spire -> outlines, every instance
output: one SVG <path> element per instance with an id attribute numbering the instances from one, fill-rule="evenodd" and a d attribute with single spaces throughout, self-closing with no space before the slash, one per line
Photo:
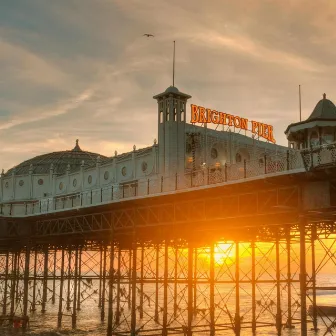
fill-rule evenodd
<path id="1" fill-rule="evenodd" d="M 81 148 L 79 146 L 79 141 L 80 140 L 76 139 L 76 142 L 75 147 L 71 150 L 74 151 L 81 151 Z"/>
<path id="2" fill-rule="evenodd" d="M 326 94 L 324 92 L 323 94 L 323 98 L 325 101 L 326 97 Z"/>

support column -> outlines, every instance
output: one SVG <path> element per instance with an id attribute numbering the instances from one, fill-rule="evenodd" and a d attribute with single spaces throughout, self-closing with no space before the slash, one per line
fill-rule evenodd
<path id="1" fill-rule="evenodd" d="M 11 287 L 10 300 L 11 298 L 10 309 L 10 315 L 12 316 L 14 315 L 15 307 L 15 294 L 16 288 L 17 272 L 18 256 L 18 252 L 14 252 L 13 254 L 12 252 L 12 270 Z"/>
<path id="2" fill-rule="evenodd" d="M 113 238 L 114 240 L 113 234 L 113 230 L 112 228 L 111 235 L 111 246 L 110 255 L 109 276 L 109 289 L 108 310 L 108 321 L 107 336 L 112 336 L 113 320 L 113 296 L 114 276 L 114 243 Z"/>
<path id="3" fill-rule="evenodd" d="M 194 272 L 193 279 L 194 277 L 193 289 L 194 295 L 193 300 L 193 304 L 194 310 L 193 308 L 194 314 L 196 314 L 197 298 L 197 262 L 198 250 L 196 247 L 194 250 Z"/>
<path id="4" fill-rule="evenodd" d="M 128 293 L 128 308 L 131 309 L 131 301 L 132 293 L 131 295 L 132 289 L 132 249 L 130 249 L 129 252 L 129 276 Z"/>
<path id="5" fill-rule="evenodd" d="M 307 317 L 306 296 L 307 289 L 306 282 L 306 253 L 305 236 L 306 232 L 305 230 L 306 222 L 305 218 L 301 218 L 300 221 L 299 225 L 300 235 L 300 286 L 301 320 L 301 336 L 307 336 Z"/>
<path id="6" fill-rule="evenodd" d="M 4 290 L 4 294 L 3 309 L 2 314 L 5 315 L 6 315 L 7 311 L 7 299 L 8 281 L 8 277 L 9 271 L 8 273 L 9 261 L 9 252 L 7 252 L 6 255 L 5 275 Z"/>
<path id="7" fill-rule="evenodd" d="M 235 279 L 236 291 L 236 303 L 235 322 L 235 329 L 234 331 L 237 336 L 241 335 L 240 334 L 241 328 L 240 307 L 240 269 L 239 271 L 240 263 L 239 246 L 239 242 L 236 242 L 236 252 L 235 256 L 236 262 Z"/>
<path id="8" fill-rule="evenodd" d="M 78 248 L 76 248 L 75 255 L 74 275 L 74 282 L 73 297 L 72 322 L 72 328 L 75 329 L 76 327 L 76 320 L 77 316 L 76 313 L 77 297 L 76 299 L 77 294 L 77 290 L 78 272 Z"/>
<path id="9" fill-rule="evenodd" d="M 155 313 L 154 320 L 157 324 L 159 320 L 159 280 L 159 244 L 157 244 L 156 247 L 156 265 L 155 274 L 156 278 L 155 283 L 155 310 L 154 315 Z"/>
<path id="10" fill-rule="evenodd" d="M 294 327 L 292 323 L 292 293 L 291 264 L 291 242 L 290 229 L 289 229 L 286 235 L 286 239 L 287 259 L 287 298 L 288 314 L 288 318 L 286 324 L 286 328 L 293 329 Z"/>
<path id="11" fill-rule="evenodd" d="M 188 322 L 187 331 L 187 336 L 192 336 L 192 331 L 193 311 L 193 286 L 194 282 L 193 275 L 193 269 L 194 251 L 193 247 L 189 241 L 188 254 L 188 317 L 187 324 Z"/>
<path id="12" fill-rule="evenodd" d="M 45 313 L 46 311 L 47 293 L 47 287 L 48 269 L 48 248 L 46 248 L 44 255 L 44 264 L 43 283 L 43 287 L 42 306 L 42 313 Z"/>
<path id="13" fill-rule="evenodd" d="M 37 272 L 37 257 L 38 253 L 36 249 L 34 255 L 34 271 L 33 288 L 32 301 L 32 305 L 31 309 L 33 313 L 34 312 L 36 311 L 36 290 Z"/>
<path id="14" fill-rule="evenodd" d="M 70 292 L 71 274 L 71 265 L 72 253 L 71 249 L 69 249 L 68 254 L 68 273 L 67 290 L 67 304 L 66 309 L 69 310 L 70 310 Z"/>
<path id="15" fill-rule="evenodd" d="M 117 301 L 116 310 L 116 324 L 118 325 L 120 322 L 120 317 L 121 313 L 120 308 L 120 290 L 121 272 L 121 249 L 119 244 L 118 249 L 118 261 L 117 272 L 118 276 L 117 283 L 117 290 L 116 297 Z"/>
<path id="16" fill-rule="evenodd" d="M 82 276 L 81 272 L 82 260 L 82 250 L 80 247 L 79 252 L 78 270 L 78 285 L 77 302 L 77 309 L 78 311 L 82 308 L 80 306 L 81 304 L 81 286 Z"/>
<path id="17" fill-rule="evenodd" d="M 141 320 L 143 317 L 143 302 L 144 284 L 144 246 L 142 242 L 141 247 L 141 257 L 140 264 L 141 262 L 140 269 L 140 298 L 139 313 Z"/>
<path id="18" fill-rule="evenodd" d="M 166 239 L 165 242 L 164 261 L 164 280 L 163 287 L 164 285 L 163 302 L 163 321 L 162 328 L 163 328 L 162 332 L 162 336 L 167 336 L 168 332 L 167 330 L 168 316 L 168 243 Z"/>
<path id="19" fill-rule="evenodd" d="M 319 330 L 317 324 L 317 314 L 316 293 L 316 270 L 315 249 L 315 241 L 317 238 L 317 232 L 316 225 L 312 223 L 311 230 L 311 244 L 312 264 L 312 317 L 313 327 L 311 330 L 317 331 Z"/>
<path id="20" fill-rule="evenodd" d="M 53 269 L 53 281 L 52 298 L 52 304 L 55 304 L 55 298 L 56 282 L 56 268 L 57 256 L 57 252 L 56 248 L 54 252 Z"/>
<path id="21" fill-rule="evenodd" d="M 256 244 L 253 240 L 251 244 L 252 256 L 252 272 L 251 276 L 252 294 L 252 331 L 254 335 L 256 332 L 256 285 L 256 260 L 255 256 Z"/>
<path id="22" fill-rule="evenodd" d="M 175 250 L 174 267 L 174 299 L 173 297 L 174 303 L 174 318 L 178 317 L 177 316 L 177 312 L 178 306 L 177 302 L 178 302 L 177 286 L 178 270 L 177 271 L 178 263 L 178 248 L 179 247 L 175 246 Z"/>
<path id="23" fill-rule="evenodd" d="M 99 267 L 100 265 L 99 276 L 99 291 L 98 293 L 99 297 L 98 301 L 98 305 L 99 309 L 101 307 L 102 289 L 102 276 L 103 260 L 103 250 L 101 246 L 100 249 L 100 260 Z"/>
<path id="24" fill-rule="evenodd" d="M 131 282 L 132 283 L 131 290 L 131 336 L 136 336 L 137 333 L 136 328 L 136 310 L 137 306 L 136 301 L 136 293 L 137 275 L 136 271 L 137 261 L 137 245 L 135 233 L 134 231 L 133 236 L 133 241 L 132 262 L 132 270 L 131 275 L 132 273 Z"/>
<path id="25" fill-rule="evenodd" d="M 105 244 L 103 254 L 103 269 L 102 290 L 102 294 L 101 311 L 101 321 L 103 322 L 105 318 L 105 302 L 106 284 L 106 254 L 107 248 Z"/>
<path id="26" fill-rule="evenodd" d="M 28 301 L 29 281 L 29 274 L 30 254 L 30 246 L 28 245 L 26 246 L 25 261 L 24 281 L 23 300 L 23 323 L 22 325 L 23 329 L 26 329 L 28 322 Z"/>
<path id="27" fill-rule="evenodd" d="M 61 327 L 62 315 L 62 307 L 63 295 L 64 277 L 64 259 L 65 257 L 64 248 L 62 248 L 61 263 L 60 276 L 60 280 L 59 299 L 59 304 L 58 319 L 58 323 L 57 325 L 59 329 Z"/>
<path id="28" fill-rule="evenodd" d="M 215 265 L 214 248 L 214 244 L 212 243 L 210 247 L 210 277 L 209 281 L 210 283 L 210 336 L 214 336 L 215 334 L 215 300 L 214 302 L 215 294 L 214 282 L 215 280 Z"/>
<path id="29" fill-rule="evenodd" d="M 282 321 L 281 302 L 281 295 L 280 276 L 280 245 L 279 238 L 277 235 L 276 240 L 276 282 L 277 302 L 276 325 L 277 333 L 277 334 L 281 336 L 282 325 Z"/>

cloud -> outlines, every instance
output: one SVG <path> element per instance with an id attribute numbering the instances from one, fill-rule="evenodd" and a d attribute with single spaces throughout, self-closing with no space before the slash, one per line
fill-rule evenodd
<path id="1" fill-rule="evenodd" d="M 150 145 L 157 136 L 157 106 L 152 96 L 164 90 L 172 83 L 172 41 L 176 39 L 176 87 L 193 96 L 191 102 L 231 113 L 272 123 L 279 143 L 287 144 L 283 132 L 288 124 L 298 120 L 298 84 L 302 85 L 302 116 L 308 116 L 324 91 L 334 100 L 336 68 L 334 64 L 336 35 L 333 25 L 336 7 L 333 2 L 322 0 L 319 4 L 302 0 L 292 1 L 215 0 L 208 2 L 197 0 L 149 0 L 145 1 L 133 0 L 62 0 L 50 2 L 32 0 L 15 6 L 9 1 L 0 12 L 0 93 L 0 133 L 2 166 L 6 169 L 31 156 L 47 152 L 73 148 L 75 139 L 79 137 L 82 148 L 109 156 L 132 149 L 133 143 L 138 147 Z M 143 33 L 154 33 L 155 39 L 144 39 Z"/>

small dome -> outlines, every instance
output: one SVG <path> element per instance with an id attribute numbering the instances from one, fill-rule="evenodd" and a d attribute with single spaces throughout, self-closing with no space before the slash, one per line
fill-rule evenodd
<path id="1" fill-rule="evenodd" d="M 175 86 L 170 86 L 164 91 L 167 93 L 179 93 L 178 87 L 177 89 Z"/>
<path id="2" fill-rule="evenodd" d="M 98 155 L 102 160 L 107 159 L 108 158 L 100 154 L 84 151 L 80 149 L 78 142 L 76 139 L 76 144 L 74 148 L 70 150 L 54 152 L 37 156 L 31 159 L 25 161 L 10 169 L 6 172 L 5 176 L 8 176 L 12 174 L 13 170 L 15 170 L 15 174 L 20 175 L 24 175 L 29 173 L 30 170 L 34 174 L 45 174 L 49 173 L 51 165 L 53 165 L 54 173 L 60 175 L 65 174 L 69 166 L 71 172 L 79 171 L 83 160 L 84 162 L 84 167 L 94 166 L 96 164 Z"/>
<path id="3" fill-rule="evenodd" d="M 323 99 L 320 100 L 307 120 L 308 121 L 319 119 L 330 120 L 336 120 L 336 107 L 333 102 L 327 99 L 326 98 L 326 94 L 323 94 Z"/>

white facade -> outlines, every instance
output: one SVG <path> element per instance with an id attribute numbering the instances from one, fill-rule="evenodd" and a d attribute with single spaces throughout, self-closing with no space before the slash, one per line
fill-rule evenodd
<path id="1" fill-rule="evenodd" d="M 274 156 L 279 155 L 282 161 L 288 159 L 288 148 L 258 140 L 250 137 L 225 130 L 215 130 L 188 123 L 186 113 L 190 96 L 180 92 L 176 87 L 169 87 L 166 91 L 153 97 L 157 100 L 158 122 L 158 140 L 150 147 L 138 150 L 134 147 L 132 152 L 114 156 L 109 158 L 82 151 L 77 144 L 73 151 L 56 152 L 34 158 L 17 166 L 5 173 L 0 174 L 0 205 L 2 213 L 6 215 L 13 215 L 13 208 L 16 207 L 15 214 L 20 215 L 39 213 L 47 209 L 59 210 L 65 208 L 79 206 L 87 206 L 114 201 L 130 196 L 134 197 L 171 190 L 176 190 L 182 185 L 194 185 L 196 177 L 200 185 L 206 183 L 206 173 L 221 174 L 221 178 L 232 179 L 261 174 L 280 164 L 285 170 L 285 163 L 274 163 Z M 85 160 L 79 161 L 82 156 L 91 162 Z"/>

